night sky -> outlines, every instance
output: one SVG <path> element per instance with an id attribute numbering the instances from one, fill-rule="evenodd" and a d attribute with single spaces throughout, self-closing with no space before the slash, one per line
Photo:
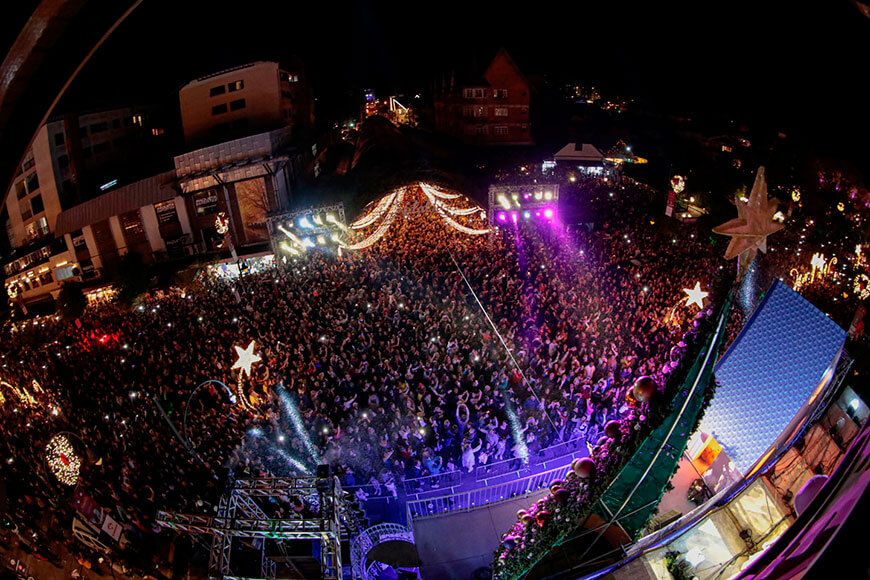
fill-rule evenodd
<path id="1" fill-rule="evenodd" d="M 607 93 L 637 98 L 660 112 L 692 111 L 796 133 L 816 143 L 820 152 L 860 161 L 870 157 L 866 136 L 870 115 L 864 90 L 870 21 L 846 0 L 817 3 L 812 8 L 793 2 L 684 2 L 639 4 L 575 2 L 569 4 L 445 1 L 428 3 L 392 2 L 281 2 L 258 0 L 228 3 L 200 0 L 146 0 L 87 67 L 61 106 L 69 109 L 128 103 L 172 102 L 179 86 L 199 75 L 252 60 L 301 56 L 308 65 L 321 113 L 336 110 L 366 86 L 381 92 L 414 92 L 427 88 L 432 78 L 454 63 L 485 63 L 499 46 L 505 46 L 527 73 L 554 81 L 573 80 L 598 84 Z M 0 31 L 6 35 L 17 18 L 13 14 Z"/>

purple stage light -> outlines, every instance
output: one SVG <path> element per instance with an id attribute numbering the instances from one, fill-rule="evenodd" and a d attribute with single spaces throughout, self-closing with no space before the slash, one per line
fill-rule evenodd
<path id="1" fill-rule="evenodd" d="M 511 214 L 511 218 L 514 223 L 516 223 L 518 219 L 518 215 L 515 211 Z"/>
<path id="2" fill-rule="evenodd" d="M 541 212 L 540 211 L 536 211 L 535 215 L 536 217 L 540 217 L 541 216 Z"/>
<path id="3" fill-rule="evenodd" d="M 552 218 L 553 218 L 554 214 L 553 210 L 549 208 L 548 208 L 544 210 L 544 216 L 549 219 Z"/>
<path id="4" fill-rule="evenodd" d="M 500 212 L 498 215 L 498 219 L 503 222 L 505 222 L 507 218 L 506 214 L 504 212 Z"/>

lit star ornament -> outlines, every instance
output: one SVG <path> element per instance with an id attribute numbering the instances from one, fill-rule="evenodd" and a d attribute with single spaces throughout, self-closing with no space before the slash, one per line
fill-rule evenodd
<path id="1" fill-rule="evenodd" d="M 703 301 L 709 293 L 701 290 L 700 286 L 700 282 L 697 281 L 693 289 L 684 288 L 683 290 L 687 295 L 687 305 L 696 304 L 700 310 L 704 308 Z"/>
<path id="2" fill-rule="evenodd" d="M 712 229 L 714 233 L 730 236 L 731 240 L 725 254 L 725 259 L 732 259 L 738 256 L 738 280 L 742 279 L 748 270 L 758 251 L 766 252 L 767 236 L 783 229 L 784 225 L 773 219 L 777 211 L 778 201 L 767 197 L 767 189 L 764 166 L 759 169 L 749 197 L 745 202 L 740 200 L 736 202 L 738 217 Z"/>
<path id="3" fill-rule="evenodd" d="M 262 360 L 260 355 L 254 353 L 255 341 L 252 340 L 246 349 L 244 349 L 238 346 L 234 346 L 235 349 L 239 358 L 232 367 L 233 370 L 240 369 L 240 377 L 245 375 L 250 376 L 251 374 L 251 368 L 253 364 Z"/>

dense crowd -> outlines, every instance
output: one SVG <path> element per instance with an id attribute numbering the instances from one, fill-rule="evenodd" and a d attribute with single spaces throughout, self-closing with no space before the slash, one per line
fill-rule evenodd
<path id="1" fill-rule="evenodd" d="M 312 472 L 318 463 L 328 462 L 349 486 L 366 484 L 383 493 L 395 493 L 399 481 L 449 471 L 464 471 L 516 456 L 522 460 L 559 441 L 595 439 L 605 422 L 626 412 L 625 391 L 638 376 L 659 374 L 676 360 L 675 348 L 698 308 L 685 305 L 683 288 L 709 287 L 724 263 L 691 225 L 663 227 L 649 206 L 649 192 L 641 185 L 588 179 L 581 190 L 601 218 L 595 226 L 566 229 L 550 223 L 521 220 L 487 235 L 471 236 L 450 229 L 435 215 L 401 216 L 382 240 L 366 251 L 342 255 L 312 251 L 277 268 L 238 279 L 202 278 L 190 287 L 145 295 L 132 310 L 110 305 L 91 308 L 75 322 L 46 317 L 2 339 L 0 378 L 20 388 L 38 380 L 37 405 L 25 405 L 7 390 L 0 411 L 2 474 L 15 518 L 26 528 L 48 530 L 51 540 L 70 535 L 70 492 L 47 471 L 42 449 L 53 433 L 69 430 L 84 459 L 79 486 L 126 527 L 131 546 L 145 546 L 158 508 L 205 512 L 222 492 L 226 475 Z M 251 409 L 231 404 L 219 384 L 210 383 L 190 395 L 204 380 L 216 379 L 236 390 L 235 347 L 254 340 L 261 359 L 243 385 L 255 402 Z M 189 434 L 194 453 L 187 451 L 168 423 Z"/>

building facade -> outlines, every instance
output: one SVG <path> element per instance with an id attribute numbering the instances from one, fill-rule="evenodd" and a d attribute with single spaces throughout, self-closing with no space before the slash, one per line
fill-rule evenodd
<path id="1" fill-rule="evenodd" d="M 500 49 L 479 80 L 470 80 L 458 83 L 453 79 L 438 91 L 434 100 L 435 126 L 438 131 L 451 135 L 469 144 L 482 145 L 521 145 L 532 144 L 530 106 L 530 86 L 523 74 L 505 50 Z"/>
<path id="2" fill-rule="evenodd" d="M 53 235 L 46 245 L 4 266 L 6 292 L 10 297 L 23 304 L 56 297 L 64 280 L 92 281 L 111 277 L 120 258 L 130 252 L 138 252 L 146 263 L 186 254 L 192 250 L 191 229 L 185 202 L 175 185 L 175 171 L 169 171 L 116 189 L 59 213 L 53 226 Z"/>
<path id="3" fill-rule="evenodd" d="M 293 184 L 311 161 L 311 152 L 306 149 L 299 150 L 290 146 L 292 127 L 285 128 L 229 141 L 183 154 L 175 157 L 176 184 L 184 198 L 190 219 L 193 242 L 199 251 L 215 250 L 222 245 L 223 236 L 217 232 L 215 220 L 219 213 L 224 213 L 228 219 L 230 236 L 235 247 L 268 245 L 267 217 L 271 212 L 288 211 Z"/>
<path id="4" fill-rule="evenodd" d="M 0 261 L 7 289 L 11 295 L 24 298 L 41 297 L 58 288 L 59 281 L 69 277 L 73 263 L 64 243 L 55 236 L 56 223 L 62 212 L 117 185 L 118 179 L 100 184 L 100 168 L 114 166 L 117 160 L 131 155 L 156 129 L 147 127 L 146 114 L 133 108 L 128 107 L 90 113 L 70 115 L 54 119 L 39 128 L 7 193 L 3 215 L 5 232 L 10 250 Z"/>
<path id="5" fill-rule="evenodd" d="M 313 125 L 314 117 L 312 92 L 301 63 L 296 62 L 284 69 L 277 62 L 261 61 L 218 72 L 189 82 L 180 89 L 179 98 L 185 141 L 188 145 L 200 147 L 281 127 L 289 127 L 297 134 Z"/>

